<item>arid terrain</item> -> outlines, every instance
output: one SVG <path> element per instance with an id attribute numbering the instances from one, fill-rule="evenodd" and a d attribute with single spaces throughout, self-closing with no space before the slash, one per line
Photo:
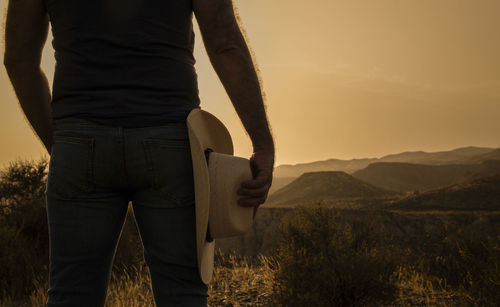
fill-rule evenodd
<path id="1" fill-rule="evenodd" d="M 210 287 L 209 306 L 301 306 L 309 304 L 324 306 L 371 305 L 376 306 L 493 306 L 500 298 L 500 150 L 469 147 L 441 153 L 404 153 L 381 158 L 355 161 L 328 160 L 304 165 L 280 166 L 276 169 L 275 186 L 266 203 L 259 208 L 252 228 L 245 236 L 216 240 L 216 256 L 214 277 Z M 3 171 L 0 183 L 1 206 L 0 243 L 4 247 L 0 256 L 1 293 L 0 306 L 39 306 L 46 301 L 48 254 L 43 193 L 46 161 L 37 163 L 20 162 Z M 147 267 L 142 257 L 142 248 L 132 212 L 130 209 L 115 259 L 106 306 L 154 306 Z"/>

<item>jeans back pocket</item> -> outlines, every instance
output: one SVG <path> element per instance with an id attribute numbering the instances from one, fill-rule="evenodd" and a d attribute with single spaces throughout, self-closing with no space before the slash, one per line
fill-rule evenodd
<path id="1" fill-rule="evenodd" d="M 148 168 L 150 174 L 151 186 L 154 191 L 160 194 L 168 202 L 167 207 L 176 207 L 189 206 L 194 203 L 194 184 L 193 171 L 189 139 L 160 139 L 148 138 L 143 140 L 143 145 L 145 150 Z"/>
<path id="2" fill-rule="evenodd" d="M 70 136 L 54 134 L 54 140 L 49 165 L 49 172 L 47 178 L 46 194 L 50 195 L 63 199 L 74 199 L 84 197 L 84 194 L 92 191 L 93 185 L 93 164 L 94 138 L 90 137 L 76 136 Z"/>

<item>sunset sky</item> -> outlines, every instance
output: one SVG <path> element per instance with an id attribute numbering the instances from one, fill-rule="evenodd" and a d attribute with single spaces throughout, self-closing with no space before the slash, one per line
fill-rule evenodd
<path id="1" fill-rule="evenodd" d="M 414 150 L 439 151 L 464 146 L 500 147 L 500 1 L 496 0 L 378 0 L 374 1 L 334 0 L 299 1 L 295 0 L 240 0 L 235 2 L 261 73 L 270 123 L 276 140 L 276 165 L 300 163 L 333 158 L 346 159 L 382 156 L 386 154 Z M 0 71 L 0 166 L 18 157 L 37 159 L 47 153 L 25 119 L 2 64 Z M 236 156 L 250 157 L 251 144 L 235 111 L 207 58 L 198 29 L 195 24 L 197 69 L 202 108 L 214 114 L 226 124 L 233 138 Z M 44 52 L 42 66 L 51 84 L 54 70 L 52 39 L 50 34 Z M 0 0 L 1 7 L 5 9 L 8 1 Z"/>

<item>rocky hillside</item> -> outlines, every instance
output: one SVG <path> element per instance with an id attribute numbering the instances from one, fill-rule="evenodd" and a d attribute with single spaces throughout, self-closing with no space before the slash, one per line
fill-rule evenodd
<path id="1" fill-rule="evenodd" d="M 493 211 L 500 210 L 500 175 L 495 175 L 477 179 L 467 182 L 429 191 L 424 193 L 418 193 L 401 200 L 397 201 L 390 206 L 389 209 L 417 211 L 438 210 L 445 211 L 468 210 L 474 211 L 479 210 L 484 210 Z"/>
<path id="2" fill-rule="evenodd" d="M 460 183 L 486 176 L 500 174 L 500 160 L 491 160 L 478 164 L 462 164 L 440 165 L 428 165 L 404 163 L 381 162 L 371 164 L 367 168 L 358 171 L 353 174 L 354 177 L 381 188 L 401 192 L 425 191 L 453 184 Z"/>
<path id="3" fill-rule="evenodd" d="M 382 198 L 394 195 L 395 193 L 371 185 L 353 177 L 345 172 L 329 171 L 324 171 L 320 172 L 309 172 L 304 174 L 268 197 L 265 205 L 272 206 L 285 206 L 292 207 L 298 204 L 322 201 L 331 202 L 347 199 L 359 199 Z"/>
<path id="4" fill-rule="evenodd" d="M 269 191 L 269 195 L 273 194 L 275 192 L 283 187 L 287 185 L 296 179 L 295 177 L 274 177 L 272 183 L 271 187 Z"/>
<path id="5" fill-rule="evenodd" d="M 480 163 L 484 161 L 493 160 L 500 160 L 500 148 L 494 150 L 483 154 L 477 155 L 467 160 L 466 162 L 471 163 Z"/>

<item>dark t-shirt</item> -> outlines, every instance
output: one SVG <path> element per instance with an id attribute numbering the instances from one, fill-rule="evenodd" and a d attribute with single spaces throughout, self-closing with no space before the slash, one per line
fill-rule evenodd
<path id="1" fill-rule="evenodd" d="M 56 63 L 52 96 L 52 109 L 53 119 L 73 116 L 108 125 L 130 127 L 150 126 L 185 120 L 190 110 L 199 107 L 198 87 L 193 55 L 194 39 L 191 0 L 44 0 L 52 27 Z"/>

